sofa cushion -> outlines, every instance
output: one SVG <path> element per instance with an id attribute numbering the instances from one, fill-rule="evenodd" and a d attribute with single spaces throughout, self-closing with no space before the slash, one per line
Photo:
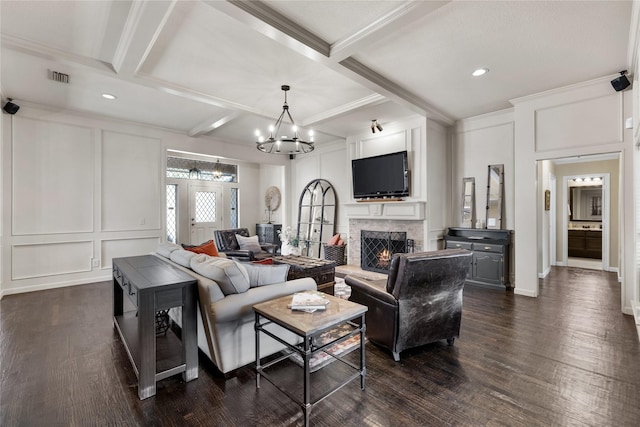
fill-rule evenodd
<path id="1" fill-rule="evenodd" d="M 218 256 L 218 251 L 216 246 L 213 240 L 208 241 L 196 246 L 183 244 L 182 243 L 182 247 L 186 250 L 193 252 L 197 254 L 204 254 L 215 257 Z"/>
<path id="2" fill-rule="evenodd" d="M 159 244 L 156 250 L 156 253 L 166 258 L 170 258 L 170 255 L 173 251 L 181 249 L 180 245 L 174 244 L 176 243 L 172 243 L 166 242 L 168 243 L 163 243 Z"/>
<path id="3" fill-rule="evenodd" d="M 215 281 L 225 295 L 244 293 L 250 288 L 249 283 L 249 277 L 247 271 L 243 265 L 235 261 L 225 258 L 211 257 L 204 254 L 200 254 L 191 258 L 190 265 L 193 271 Z"/>
<path id="4" fill-rule="evenodd" d="M 248 250 L 257 253 L 262 252 L 262 249 L 260 245 L 259 240 L 257 235 L 245 237 L 236 233 L 236 237 L 240 250 Z"/>
<path id="5" fill-rule="evenodd" d="M 186 268 L 190 268 L 190 259 L 197 255 L 195 252 L 189 251 L 184 249 L 180 249 L 172 252 L 169 258 L 174 262 Z"/>
<path id="6" fill-rule="evenodd" d="M 263 265 L 251 263 L 245 263 L 244 265 L 249 277 L 249 284 L 251 288 L 255 287 L 274 284 L 277 283 L 282 283 L 286 281 L 290 265 L 285 264 L 277 265 Z"/>

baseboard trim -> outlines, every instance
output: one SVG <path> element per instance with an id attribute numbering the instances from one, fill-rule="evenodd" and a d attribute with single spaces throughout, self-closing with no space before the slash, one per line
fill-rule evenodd
<path id="1" fill-rule="evenodd" d="M 1 291 L 1 296 L 11 295 L 32 292 L 67 287 L 71 286 L 75 286 L 99 282 L 107 281 L 112 279 L 112 275 L 108 275 L 103 277 L 98 277 L 87 279 L 81 279 L 73 281 L 66 281 L 62 282 L 27 286 L 16 288 L 5 289 Z"/>
<path id="2" fill-rule="evenodd" d="M 540 279 L 544 279 L 546 277 L 550 274 L 551 267 L 550 266 L 543 272 L 538 274 L 538 276 Z"/>
<path id="3" fill-rule="evenodd" d="M 538 293 L 535 291 L 527 291 L 521 290 L 516 287 L 515 289 L 514 287 L 514 294 L 519 295 L 536 298 L 538 297 Z"/>

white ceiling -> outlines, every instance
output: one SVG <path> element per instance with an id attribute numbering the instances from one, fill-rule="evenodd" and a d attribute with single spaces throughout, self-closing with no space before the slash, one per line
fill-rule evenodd
<path id="1" fill-rule="evenodd" d="M 280 113 L 283 101 L 282 84 L 291 85 L 287 101 L 296 124 L 315 129 L 318 145 L 367 130 L 372 118 L 384 124 L 418 113 L 448 125 L 455 120 L 511 107 L 510 99 L 608 75 L 630 67 L 628 49 L 632 10 L 632 1 L 270 1 L 258 2 L 212 1 L 0 1 L 1 58 L 1 96 L 64 109 L 82 111 L 173 129 L 194 136 L 204 135 L 252 147 L 256 128 L 266 129 Z M 67 85 L 47 79 L 51 69 L 71 75 Z M 491 69 L 484 77 L 474 78 L 470 73 L 479 66 Z M 119 97 L 109 102 L 100 96 L 106 91 Z"/>

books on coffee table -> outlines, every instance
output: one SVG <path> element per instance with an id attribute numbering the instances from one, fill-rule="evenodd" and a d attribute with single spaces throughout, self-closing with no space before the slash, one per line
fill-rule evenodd
<path id="1" fill-rule="evenodd" d="M 330 301 L 323 297 L 321 292 L 313 291 L 307 291 L 305 292 L 299 292 L 293 294 L 291 303 L 287 306 L 293 310 L 310 311 L 321 310 L 325 310 Z"/>

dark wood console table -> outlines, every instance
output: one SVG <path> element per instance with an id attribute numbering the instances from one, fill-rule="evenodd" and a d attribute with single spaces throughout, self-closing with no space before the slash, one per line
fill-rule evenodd
<path id="1" fill-rule="evenodd" d="M 152 255 L 141 256 L 113 259 L 113 319 L 138 379 L 138 395 L 141 400 L 156 395 L 156 382 L 181 372 L 185 382 L 198 378 L 198 363 L 196 317 L 197 290 L 195 277 L 173 267 Z M 165 330 L 161 336 L 156 337 L 156 312 L 178 306 L 182 306 L 182 340 L 178 339 L 171 330 Z M 124 311 L 125 294 L 137 310 Z"/>
<path id="2" fill-rule="evenodd" d="M 444 237 L 445 241 L 445 248 L 462 248 L 473 252 L 466 281 L 467 283 L 500 288 L 512 288 L 510 281 L 510 256 L 511 230 L 456 228 L 452 227 Z"/>

